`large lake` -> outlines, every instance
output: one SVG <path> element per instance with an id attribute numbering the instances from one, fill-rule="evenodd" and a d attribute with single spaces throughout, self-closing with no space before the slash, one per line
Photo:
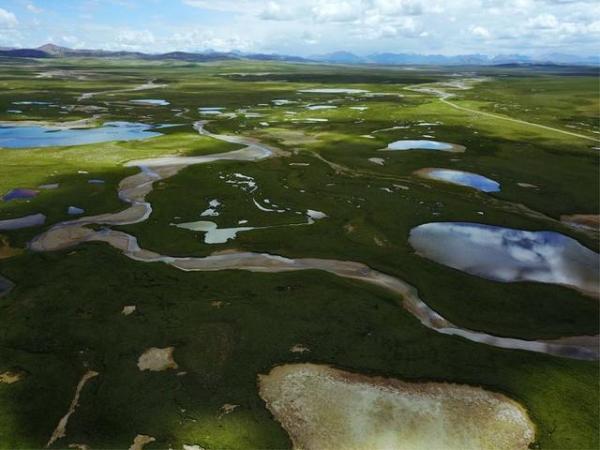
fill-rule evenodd
<path id="1" fill-rule="evenodd" d="M 530 281 L 570 286 L 597 297 L 599 288 L 599 255 L 573 239 L 559 233 L 546 231 L 527 231 L 475 223 L 453 222 L 439 222 L 424 224 L 413 228 L 410 233 L 409 242 L 419 255 L 439 263 L 480 277 L 504 282 Z"/>
<path id="2" fill-rule="evenodd" d="M 141 123 L 122 122 L 106 122 L 102 126 L 94 128 L 79 128 L 69 129 L 38 125 L 16 126 L 0 125 L 0 147 L 9 148 L 26 148 L 35 147 L 68 146 L 114 141 L 145 139 L 161 135 L 162 134 L 155 131 L 149 131 L 153 126 Z"/>

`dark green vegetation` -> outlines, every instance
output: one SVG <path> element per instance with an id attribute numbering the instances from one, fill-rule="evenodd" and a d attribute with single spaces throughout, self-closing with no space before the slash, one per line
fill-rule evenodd
<path id="1" fill-rule="evenodd" d="M 2 315 L 4 323 L 0 359 L 29 372 L 22 382 L 2 387 L 1 418 L 4 425 L 0 434 L 5 448 L 30 448 L 44 445 L 60 417 L 67 411 L 75 385 L 85 370 L 84 362 L 101 373 L 84 389 L 80 407 L 69 423 L 68 442 L 86 442 L 93 448 L 123 448 L 137 433 L 157 436 L 156 448 L 180 448 L 183 443 L 197 443 L 204 447 L 279 448 L 288 445 L 286 436 L 270 418 L 255 390 L 256 373 L 266 373 L 274 363 L 310 360 L 331 363 L 350 369 L 412 379 L 447 380 L 478 385 L 503 392 L 526 404 L 538 426 L 539 444 L 545 448 L 593 448 L 598 405 L 589 391 L 597 380 L 594 364 L 495 349 L 428 331 L 399 307 L 398 300 L 385 292 L 316 272 L 277 275 L 250 274 L 245 272 L 185 273 L 162 265 L 136 264 L 101 245 L 90 245 L 71 252 L 15 258 L 3 264 L 3 273 L 18 283 L 13 295 L 3 300 Z M 171 346 L 177 347 L 173 356 L 186 376 L 177 376 L 175 372 L 140 372 L 136 366 L 137 358 L 148 346 Z M 310 354 L 292 354 L 288 350 L 298 342 L 310 348 Z M 136 304 L 139 310 L 127 318 L 119 314 L 123 305 Z M 240 404 L 232 414 L 219 418 L 222 404 Z M 39 273 L 34 280 L 26 273 Z"/>
<path id="2" fill-rule="evenodd" d="M 123 207 L 115 192 L 120 180 L 138 169 L 121 167 L 128 160 L 164 155 L 194 155 L 223 152 L 238 147 L 195 134 L 191 123 L 201 118 L 197 107 L 226 107 L 225 113 L 244 108 L 262 117 L 215 117 L 210 131 L 253 136 L 291 152 L 291 156 L 254 163 L 223 162 L 192 166 L 159 183 L 148 197 L 154 212 L 146 222 L 119 228 L 138 237 L 141 247 L 169 255 L 204 255 L 231 248 L 296 257 L 315 257 L 359 261 L 411 283 L 431 307 L 459 326 L 505 336 L 539 339 L 598 333 L 598 302 L 567 288 L 533 283 L 502 284 L 467 275 L 415 256 L 406 239 L 413 226 L 432 221 L 470 221 L 522 229 L 561 231 L 598 252 L 598 240 L 557 222 L 562 214 L 599 214 L 598 142 L 456 110 L 430 94 L 403 89 L 408 86 L 456 80 L 449 70 L 344 69 L 344 77 L 337 76 L 338 67 L 268 63 L 151 63 L 88 60 L 3 63 L 0 72 L 0 119 L 8 120 L 68 121 L 100 114 L 99 121 L 120 120 L 179 126 L 159 129 L 166 135 L 150 140 L 37 150 L 0 150 L 0 194 L 13 188 L 60 182 L 60 187 L 28 201 L 0 202 L 0 220 L 38 212 L 48 215 L 47 226 L 68 218 L 65 208 L 74 204 L 91 214 L 115 211 Z M 375 288 L 316 272 L 269 275 L 243 272 L 187 273 L 162 265 L 135 263 L 102 244 L 88 244 L 62 253 L 22 255 L 0 261 L 0 273 L 17 285 L 0 303 L 0 371 L 19 369 L 27 374 L 18 384 L 0 384 L 0 448 L 34 448 L 44 446 L 60 418 L 67 412 L 76 385 L 88 366 L 101 374 L 88 382 L 58 448 L 77 442 L 96 448 L 128 448 L 137 433 L 157 438 L 147 449 L 197 444 L 205 448 L 279 448 L 291 445 L 256 393 L 256 376 L 281 363 L 293 361 L 325 362 L 356 371 L 410 379 L 443 380 L 478 385 L 505 393 L 525 405 L 536 424 L 539 448 L 598 448 L 598 364 L 488 347 L 427 330 L 400 307 L 401 300 Z M 504 68 L 484 73 L 492 79 L 459 92 L 452 102 L 593 137 L 597 136 L 598 88 L 595 76 L 535 72 Z M 169 224 L 210 219 L 223 228 L 247 219 L 252 227 L 304 222 L 307 208 L 325 212 L 329 217 L 309 226 L 250 231 L 225 244 L 203 244 L 204 234 L 175 228 Z M 412 172 L 427 166 L 473 171 L 501 182 L 502 192 L 490 195 L 414 177 Z M 377 151 L 396 139 L 423 139 L 423 135 L 468 147 L 466 153 Z M 140 372 L 135 363 L 143 351 L 149 347 L 175 346 L 174 358 L 182 372 Z M 403 95 L 369 97 L 339 94 L 298 94 L 298 88 L 345 87 Z M 255 178 L 258 189 L 250 194 L 224 181 L 235 172 Z M 21 247 L 44 228 L 5 232 L 11 246 Z M 257 210 L 252 198 L 292 209 L 282 214 Z M 169 101 L 169 106 L 135 106 L 127 101 L 152 97 Z M 212 198 L 223 203 L 218 217 L 199 217 Z M 152 79 L 165 87 L 143 91 L 111 92 L 133 88 Z M 12 101 L 49 101 L 59 106 L 13 105 Z M 307 111 L 307 104 L 332 104 L 338 109 Z M 310 347 L 310 353 L 294 354 L 288 350 L 297 343 Z M 241 405 L 230 414 L 219 417 L 225 403 Z M 131 317 L 120 315 L 123 305 L 138 305 Z M 286 99 L 299 102 L 275 107 L 272 99 Z M 302 123 L 301 118 L 328 118 L 328 122 Z M 104 185 L 87 184 L 92 177 L 106 180 Z M 383 167 L 367 160 L 374 157 L 386 159 Z M 34 78 L 38 73 L 55 71 L 51 78 Z M 77 101 L 84 92 L 105 93 Z M 22 109 L 22 114 L 5 113 L 6 109 Z"/>

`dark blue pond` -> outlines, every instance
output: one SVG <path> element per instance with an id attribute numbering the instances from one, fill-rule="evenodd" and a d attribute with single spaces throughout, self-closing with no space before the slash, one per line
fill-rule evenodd
<path id="1" fill-rule="evenodd" d="M 3 195 L 2 200 L 7 201 L 18 199 L 29 199 L 37 196 L 39 192 L 37 190 L 21 188 L 16 188 Z"/>
<path id="2" fill-rule="evenodd" d="M 36 126 L 0 126 L 0 147 L 11 148 L 45 147 L 56 146 L 68 146 L 97 143 L 111 141 L 133 140 L 144 139 L 161 135 L 162 134 L 155 131 L 149 131 L 153 126 L 141 123 L 122 122 L 106 122 L 102 126 L 94 128 L 64 129 L 35 125 Z"/>

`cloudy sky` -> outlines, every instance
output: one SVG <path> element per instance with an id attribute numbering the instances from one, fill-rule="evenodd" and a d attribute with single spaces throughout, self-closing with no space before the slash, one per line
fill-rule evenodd
<path id="1" fill-rule="evenodd" d="M 71 47 L 134 50 L 157 52 L 176 50 L 199 51 L 210 49 L 225 51 L 233 50 L 291 54 L 304 56 L 344 50 L 363 55 L 376 52 L 455 54 L 484 53 L 489 55 L 519 53 L 533 56 L 558 52 L 584 56 L 597 53 L 600 41 L 600 0 L 30 0 L 0 0 L 0 47 L 35 47 L 48 42 Z"/>

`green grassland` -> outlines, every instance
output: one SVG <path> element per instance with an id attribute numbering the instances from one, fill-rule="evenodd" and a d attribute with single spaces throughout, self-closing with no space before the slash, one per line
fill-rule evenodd
<path id="1" fill-rule="evenodd" d="M 558 222 L 562 214 L 599 214 L 598 142 L 452 108 L 435 96 L 404 88 L 452 81 L 463 68 L 422 68 L 411 70 L 274 63 L 238 62 L 189 63 L 67 59 L 47 61 L 0 61 L 0 120 L 69 121 L 91 117 L 85 106 L 98 106 L 99 122 L 120 120 L 177 126 L 155 129 L 164 135 L 145 140 L 38 149 L 0 149 L 0 195 L 14 188 L 59 183 L 60 187 L 28 200 L 0 202 L 0 220 L 41 212 L 48 216 L 45 226 L 2 233 L 12 247 L 25 248 L 27 241 L 53 224 L 69 219 L 67 206 L 83 207 L 89 215 L 125 208 L 117 196 L 118 182 L 138 169 L 122 167 L 126 161 L 157 156 L 219 153 L 240 147 L 196 134 L 192 122 L 203 118 L 197 107 L 225 107 L 227 112 L 259 112 L 260 117 L 215 117 L 206 127 L 213 132 L 251 136 L 290 152 L 288 156 L 249 163 L 228 161 L 192 166 L 158 183 L 147 198 L 154 208 L 148 221 L 117 228 L 137 237 L 141 247 L 171 256 L 202 256 L 228 248 L 290 256 L 358 261 L 413 284 L 428 305 L 459 326 L 503 336 L 536 339 L 599 334 L 598 301 L 567 288 L 537 283 L 498 283 L 466 274 L 416 256 L 407 241 L 410 228 L 432 221 L 467 221 L 531 230 L 562 232 L 598 252 L 598 239 Z M 77 442 L 95 448 L 127 448 L 138 433 L 156 437 L 147 449 L 197 444 L 205 448 L 289 448 L 291 443 L 258 396 L 255 378 L 279 363 L 304 361 L 329 363 L 353 371 L 417 380 L 437 380 L 478 385 L 510 396 L 525 405 L 537 427 L 536 447 L 547 449 L 598 448 L 598 364 L 494 348 L 427 330 L 401 307 L 401 299 L 378 289 L 315 271 L 270 275 L 237 271 L 186 273 L 162 264 L 136 263 L 103 244 L 88 244 L 62 252 L 37 254 L 29 251 L 0 261 L 0 273 L 17 286 L 0 300 L 0 372 L 17 369 L 27 374 L 18 384 L 0 384 L 0 448 L 42 448 L 69 406 L 77 382 L 88 367 L 101 374 L 89 382 L 68 425 L 67 438 L 57 441 L 53 449 Z M 598 138 L 598 86 L 595 72 L 499 68 L 480 71 L 489 80 L 457 93 L 452 101 L 459 105 Z M 235 227 L 241 219 L 256 227 L 279 226 L 245 232 L 225 244 L 204 244 L 204 234 L 174 227 L 172 223 L 196 221 L 211 199 L 221 200 L 220 216 L 207 218 L 222 227 Z M 501 183 L 502 190 L 494 195 L 415 177 L 413 172 L 428 166 L 477 172 Z M 466 146 L 466 153 L 379 151 L 397 139 L 427 139 L 422 136 Z M 142 351 L 151 347 L 174 346 L 178 371 L 143 373 L 135 365 Z M 394 94 L 374 97 L 297 92 L 314 87 L 345 87 Z M 253 177 L 259 189 L 249 194 L 223 180 L 235 173 Z M 329 216 L 312 225 L 293 227 L 284 225 L 303 222 L 307 208 L 324 212 Z M 268 200 L 292 210 L 282 214 L 257 210 L 252 200 Z M 129 99 L 166 99 L 170 106 L 137 106 Z M 59 106 L 12 105 L 16 101 L 47 101 Z M 130 90 L 151 80 L 165 87 L 136 91 Z M 225 403 L 241 405 L 230 414 L 221 417 L 220 408 Z M 291 354 L 290 347 L 300 343 L 310 348 L 310 353 Z M 307 104 L 336 105 L 337 109 L 307 110 Z M 138 305 L 131 317 L 120 315 L 124 305 Z M 297 102 L 275 107 L 273 99 L 287 99 Z M 49 79 L 35 76 L 50 71 L 63 71 Z M 368 161 L 372 157 L 385 158 L 383 167 Z M 90 98 L 77 100 L 85 92 L 103 92 Z M 88 184 L 90 178 L 103 178 L 105 185 Z M 329 120 L 307 124 L 312 117 Z M 23 114 L 5 112 L 18 107 Z"/>

